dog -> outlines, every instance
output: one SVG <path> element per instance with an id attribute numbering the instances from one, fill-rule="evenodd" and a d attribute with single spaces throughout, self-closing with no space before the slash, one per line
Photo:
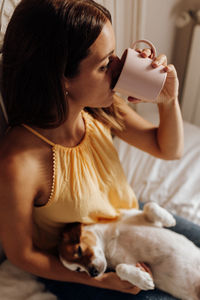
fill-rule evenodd
<path id="1" fill-rule="evenodd" d="M 151 202 L 144 205 L 143 211 L 134 209 L 126 210 L 122 210 L 119 219 L 109 222 L 102 222 L 90 225 L 84 225 L 80 223 L 75 223 L 67 224 L 64 229 L 59 247 L 59 256 L 61 261 L 64 266 L 71 270 L 81 272 L 86 272 L 93 277 L 100 276 L 105 272 L 107 268 L 115 270 L 117 275 L 123 280 L 128 281 L 142 290 L 153 290 L 155 287 L 172 295 L 177 298 L 185 300 L 200 300 L 200 249 L 184 236 L 163 227 L 170 227 L 175 226 L 176 222 L 173 216 L 166 210 L 155 203 Z M 137 262 L 143 262 L 149 265 L 153 276 L 137 267 Z"/>

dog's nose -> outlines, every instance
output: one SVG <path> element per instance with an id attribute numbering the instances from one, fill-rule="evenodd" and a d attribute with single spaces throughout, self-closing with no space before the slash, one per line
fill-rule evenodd
<path id="1" fill-rule="evenodd" d="M 94 266 L 90 268 L 89 267 L 89 272 L 91 277 L 96 277 L 99 273 L 99 272 Z"/>

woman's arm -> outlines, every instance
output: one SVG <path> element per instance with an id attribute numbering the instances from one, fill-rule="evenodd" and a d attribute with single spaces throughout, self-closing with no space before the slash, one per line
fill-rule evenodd
<path id="1" fill-rule="evenodd" d="M 125 127 L 123 131 L 114 131 L 115 134 L 128 143 L 156 157 L 164 159 L 177 159 L 181 157 L 183 153 L 183 123 L 180 109 L 178 101 L 178 81 L 176 71 L 173 65 L 163 67 L 165 72 L 167 72 L 167 78 L 163 89 L 158 99 L 157 98 L 158 104 L 160 120 L 159 126 L 157 127 L 145 120 L 126 104 L 125 101 L 116 96 L 116 101 L 120 102 L 120 107 L 122 111 Z M 154 63 L 152 67 L 156 67 L 160 61 L 165 61 L 167 57 L 160 55 Z"/>
<path id="2" fill-rule="evenodd" d="M 179 105 L 178 98 L 176 98 L 168 103 L 162 103 L 158 104 L 159 111 L 160 117 L 160 122 L 159 126 L 157 130 L 157 137 L 159 148 L 163 155 L 165 159 L 180 159 L 183 154 L 184 142 L 183 125 L 182 118 Z"/>
<path id="3" fill-rule="evenodd" d="M 55 280 L 80 283 L 101 288 L 105 288 L 135 294 L 140 290 L 138 288 L 125 281 L 121 281 L 115 273 L 107 273 L 98 278 L 92 278 L 85 273 L 72 272 L 64 267 L 56 256 L 40 250 L 35 247 L 33 243 L 33 233 L 34 229 L 32 213 L 33 213 L 33 200 L 37 192 L 37 181 L 35 176 L 38 175 L 34 163 L 25 157 L 16 159 L 12 157 L 3 159 L 0 150 L 0 196 L 0 239 L 7 257 L 11 262 L 20 268 L 33 274 L 38 276 Z"/>

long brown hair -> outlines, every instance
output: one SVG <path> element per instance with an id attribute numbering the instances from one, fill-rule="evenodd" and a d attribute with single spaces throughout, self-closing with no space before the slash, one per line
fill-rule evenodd
<path id="1" fill-rule="evenodd" d="M 8 115 L 10 125 L 13 126 L 24 123 L 44 128 L 52 127 L 56 127 L 63 123 L 67 117 L 67 105 L 63 83 L 63 75 L 69 78 L 73 78 L 78 74 L 80 62 L 89 54 L 89 48 L 97 38 L 106 22 L 111 19 L 111 15 L 107 9 L 92 0 L 22 0 L 15 10 L 7 28 L 4 40 L 3 53 L 2 93 Z M 110 108 L 102 109 L 97 109 L 85 108 L 95 117 L 112 127 L 119 128 L 121 123 L 120 116 L 115 102 Z"/>

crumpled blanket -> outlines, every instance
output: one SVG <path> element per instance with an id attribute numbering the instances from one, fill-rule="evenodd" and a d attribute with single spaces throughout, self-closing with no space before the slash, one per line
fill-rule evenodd
<path id="1" fill-rule="evenodd" d="M 129 183 L 134 190 L 138 199 L 143 202 L 154 201 L 163 207 L 175 214 L 183 217 L 195 223 L 200 225 L 200 144 L 200 127 L 184 122 L 184 132 L 185 136 L 184 147 L 184 156 L 179 160 L 167 161 L 156 158 L 129 145 L 116 137 L 113 139 L 116 147 L 126 176 Z"/>
<path id="2" fill-rule="evenodd" d="M 56 300 L 57 297 L 45 290 L 45 286 L 41 282 L 37 281 L 37 278 L 29 273 L 23 271 L 12 264 L 6 259 L 0 266 L 0 299 L 5 300 Z"/>

